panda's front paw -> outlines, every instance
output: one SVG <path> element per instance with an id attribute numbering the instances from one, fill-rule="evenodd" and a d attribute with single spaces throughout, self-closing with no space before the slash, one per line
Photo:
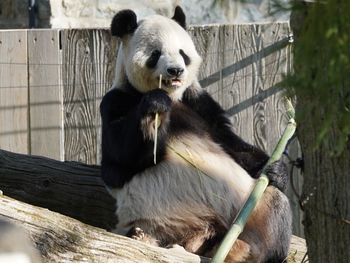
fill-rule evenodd
<path id="1" fill-rule="evenodd" d="M 133 239 L 141 241 L 144 239 L 145 235 L 144 231 L 140 228 L 138 227 L 134 227 L 128 232 L 127 236 L 131 237 Z"/>
<path id="2" fill-rule="evenodd" d="M 270 185 L 277 187 L 277 188 L 283 192 L 285 191 L 287 186 L 288 180 L 288 172 L 286 164 L 281 160 L 279 160 L 271 164 L 266 168 L 265 172 L 268 177 L 270 181 Z"/>
<path id="3" fill-rule="evenodd" d="M 144 232 L 141 228 L 137 227 L 132 227 L 126 235 L 127 236 L 135 240 L 142 241 L 142 242 L 156 246 L 159 246 L 159 242 L 155 239 L 149 235 Z"/>
<path id="4" fill-rule="evenodd" d="M 148 115 L 158 113 L 170 112 L 172 102 L 170 98 L 164 90 L 159 89 L 155 89 L 146 93 L 143 97 L 140 103 L 140 110 L 143 116 L 144 115 Z"/>

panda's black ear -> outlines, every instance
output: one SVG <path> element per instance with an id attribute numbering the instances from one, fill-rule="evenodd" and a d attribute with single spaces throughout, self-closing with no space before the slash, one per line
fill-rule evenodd
<path id="1" fill-rule="evenodd" d="M 138 25 L 137 24 L 137 17 L 135 13 L 131 10 L 122 10 L 117 13 L 114 17 L 111 24 L 111 34 L 114 36 L 120 37 L 120 38 L 124 36 L 124 35 L 131 34 L 135 31 Z"/>
<path id="2" fill-rule="evenodd" d="M 185 29 L 186 29 L 186 17 L 181 7 L 180 6 L 176 6 L 174 14 L 175 15 L 171 18 L 174 20 L 181 26 Z"/>

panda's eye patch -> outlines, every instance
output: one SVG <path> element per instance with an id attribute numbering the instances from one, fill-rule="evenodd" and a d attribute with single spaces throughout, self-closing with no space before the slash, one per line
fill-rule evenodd
<path id="1" fill-rule="evenodd" d="M 188 66 L 191 62 L 191 60 L 190 59 L 182 49 L 180 49 L 179 52 L 180 54 L 183 58 L 186 66 Z"/>
<path id="2" fill-rule="evenodd" d="M 149 58 L 148 58 L 146 62 L 146 66 L 149 68 L 154 68 L 156 66 L 159 59 L 161 55 L 161 51 L 157 50 L 153 50 L 151 54 Z"/>

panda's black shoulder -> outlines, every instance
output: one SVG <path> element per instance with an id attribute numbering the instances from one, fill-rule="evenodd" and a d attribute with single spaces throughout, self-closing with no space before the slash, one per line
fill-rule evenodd
<path id="1" fill-rule="evenodd" d="M 226 116 L 225 112 L 222 108 L 211 96 L 208 92 L 201 88 L 199 89 L 196 87 L 189 87 L 184 93 L 182 98 L 182 102 L 196 112 L 203 118 L 210 122 L 215 121 L 218 116 L 222 117 L 219 119 L 229 125 L 229 121 Z"/>
<path id="2" fill-rule="evenodd" d="M 100 112 L 103 122 L 107 121 L 108 122 L 128 112 L 130 108 L 134 107 L 139 102 L 141 98 L 141 94 L 133 88 L 129 86 L 126 86 L 122 88 L 114 88 L 107 92 L 103 97 L 100 106 Z"/>

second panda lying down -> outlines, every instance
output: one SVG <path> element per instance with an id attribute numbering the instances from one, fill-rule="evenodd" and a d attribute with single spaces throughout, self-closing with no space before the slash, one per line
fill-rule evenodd
<path id="1" fill-rule="evenodd" d="M 101 104 L 102 126 L 102 178 L 117 201 L 117 211 L 118 221 L 116 232 L 124 235 L 135 236 L 143 241 L 165 247 L 177 244 L 183 246 L 187 251 L 206 256 L 212 256 L 248 195 L 268 158 L 266 154 L 257 148 L 245 142 L 234 133 L 230 122 L 222 108 L 200 87 L 197 77 L 201 60 L 186 29 L 186 18 L 181 8 L 177 6 L 173 19 L 157 15 L 150 16 L 138 22 L 134 11 L 124 10 L 116 14 L 111 25 L 111 33 L 122 41 L 118 54 L 114 87 L 105 95 Z M 291 235 L 291 213 L 288 199 L 282 192 L 286 185 L 287 175 L 284 163 L 278 162 L 271 165 L 268 173 L 271 183 L 248 221 L 244 230 L 227 257 L 227 262 L 282 262 L 287 256 Z M 155 113 L 159 114 L 160 123 L 158 132 L 157 165 L 153 161 L 153 152 L 155 125 Z M 159 76 L 162 75 L 162 90 L 158 89 Z"/>

